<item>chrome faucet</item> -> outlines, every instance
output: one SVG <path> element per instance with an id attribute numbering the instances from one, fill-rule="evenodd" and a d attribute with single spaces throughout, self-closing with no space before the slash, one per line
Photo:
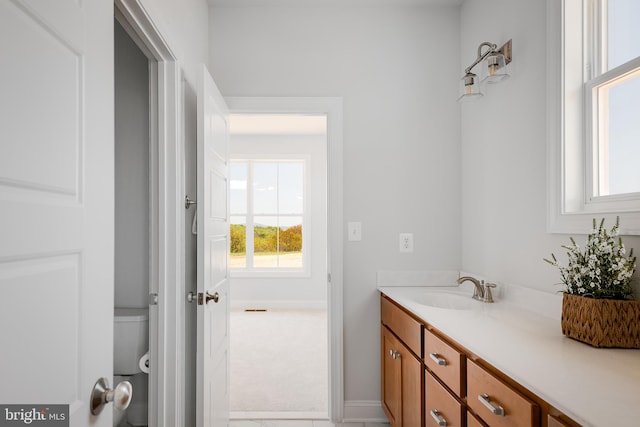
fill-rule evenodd
<path id="1" fill-rule="evenodd" d="M 458 279 L 456 283 L 461 284 L 466 281 L 471 281 L 475 286 L 474 292 L 472 298 L 480 301 L 484 301 L 484 296 L 485 292 L 484 287 L 484 280 L 480 281 L 470 276 L 463 276 Z"/>
<path id="2" fill-rule="evenodd" d="M 469 276 L 463 276 L 458 279 L 456 283 L 461 284 L 466 281 L 471 281 L 475 285 L 474 292 L 472 298 L 486 303 L 492 303 L 494 302 L 491 289 L 497 286 L 493 283 L 487 283 L 485 284 L 484 280 L 479 281 L 479 280 Z"/>

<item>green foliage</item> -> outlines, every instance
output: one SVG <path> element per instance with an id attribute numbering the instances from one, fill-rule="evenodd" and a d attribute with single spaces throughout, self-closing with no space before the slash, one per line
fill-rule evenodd
<path id="1" fill-rule="evenodd" d="M 254 226 L 254 253 L 267 252 L 277 252 L 277 244 L 278 228 L 271 226 Z"/>
<path id="2" fill-rule="evenodd" d="M 237 224 L 230 224 L 230 252 L 233 254 L 240 254 L 246 252 L 246 226 Z"/>
<path id="3" fill-rule="evenodd" d="M 302 225 L 298 225 L 284 229 L 272 226 L 254 226 L 254 250 L 255 254 L 262 253 L 293 252 L 298 252 L 302 251 Z M 230 227 L 230 250 L 231 254 L 240 254 L 246 252 L 246 225 L 232 224 Z"/>
<path id="4" fill-rule="evenodd" d="M 296 225 L 280 232 L 279 241 L 279 250 L 283 252 L 300 252 L 302 249 L 302 225 Z"/>

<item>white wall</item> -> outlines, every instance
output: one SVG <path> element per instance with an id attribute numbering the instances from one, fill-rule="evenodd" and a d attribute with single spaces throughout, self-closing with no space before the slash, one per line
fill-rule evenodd
<path id="1" fill-rule="evenodd" d="M 362 221 L 363 240 L 359 242 L 344 242 L 344 320 L 345 398 L 352 403 L 380 400 L 379 352 L 379 307 L 375 273 L 382 269 L 458 269 L 460 248 L 460 137 L 459 106 L 455 103 L 459 73 L 459 8 L 453 7 L 395 5 L 391 6 L 339 7 L 213 7 L 210 12 L 210 70 L 224 96 L 340 96 L 344 103 L 344 221 Z M 402 231 L 415 233 L 415 253 L 399 254 L 399 235 Z"/>
<path id="2" fill-rule="evenodd" d="M 181 64 L 187 81 L 192 88 L 198 87 L 195 83 L 198 76 L 200 64 L 207 64 L 208 36 L 208 4 L 206 0 L 140 0 L 149 14 L 157 25 L 163 35 L 167 40 Z"/>
<path id="3" fill-rule="evenodd" d="M 230 142 L 230 157 L 238 159 L 253 159 L 257 155 L 284 156 L 295 155 L 308 158 L 309 178 L 307 192 L 309 207 L 308 213 L 311 227 L 305 229 L 309 231 L 310 277 L 275 277 L 271 278 L 239 277 L 232 275 L 232 306 L 249 308 L 288 307 L 294 308 L 305 307 L 324 307 L 327 299 L 327 266 L 327 211 L 326 207 L 327 189 L 326 173 L 327 167 L 327 142 L 326 135 L 231 135 Z"/>
<path id="4" fill-rule="evenodd" d="M 115 53 L 114 57 L 115 71 L 115 307 L 147 308 L 149 289 L 149 99 L 148 60 L 119 24 L 115 21 L 114 30 Z"/>
<path id="5" fill-rule="evenodd" d="M 461 70 L 475 59 L 477 46 L 485 40 L 500 44 L 513 38 L 513 61 L 511 65 L 511 79 L 486 91 L 485 97 L 477 102 L 462 106 L 462 269 L 479 274 L 493 281 L 521 285 L 551 292 L 560 291 L 558 270 L 541 260 L 552 252 L 561 257 L 566 252 L 559 246 L 570 242 L 567 235 L 551 235 L 546 232 L 547 193 L 546 148 L 546 1 L 512 0 L 466 0 L 461 9 Z M 640 248 L 640 237 L 624 237 L 625 246 Z M 587 236 L 574 236 L 579 243 L 583 243 Z M 496 25 L 486 25 L 493 20 Z M 636 283 L 636 295 L 640 288 Z"/>

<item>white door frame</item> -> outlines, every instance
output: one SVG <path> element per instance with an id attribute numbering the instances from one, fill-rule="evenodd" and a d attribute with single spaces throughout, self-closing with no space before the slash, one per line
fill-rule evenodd
<path id="1" fill-rule="evenodd" d="M 343 190 L 343 115 L 342 98 L 326 97 L 297 97 L 293 98 L 265 97 L 225 97 L 230 113 L 280 113 L 327 114 L 327 213 L 328 287 L 327 304 L 328 308 L 329 354 L 329 415 L 332 422 L 337 423 L 342 422 L 344 415 L 343 337 Z"/>
<path id="2" fill-rule="evenodd" d="M 151 209 L 150 228 L 150 294 L 157 294 L 157 303 L 149 306 L 150 343 L 149 408 L 149 425 L 156 427 L 178 427 L 184 425 L 185 360 L 184 355 L 185 300 L 184 255 L 185 248 L 183 226 L 185 220 L 184 197 L 184 157 L 182 89 L 181 85 L 182 77 L 180 65 L 173 50 L 151 14 L 142 4 L 142 0 L 114 0 L 116 17 L 150 61 L 150 203 Z"/>

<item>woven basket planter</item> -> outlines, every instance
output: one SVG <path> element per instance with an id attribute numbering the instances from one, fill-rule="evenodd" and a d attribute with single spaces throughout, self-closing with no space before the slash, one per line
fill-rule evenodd
<path id="1" fill-rule="evenodd" d="M 618 300 L 589 298 L 565 293 L 563 297 L 561 326 L 563 334 L 570 338 L 598 347 L 640 348 L 640 300 Z"/>

